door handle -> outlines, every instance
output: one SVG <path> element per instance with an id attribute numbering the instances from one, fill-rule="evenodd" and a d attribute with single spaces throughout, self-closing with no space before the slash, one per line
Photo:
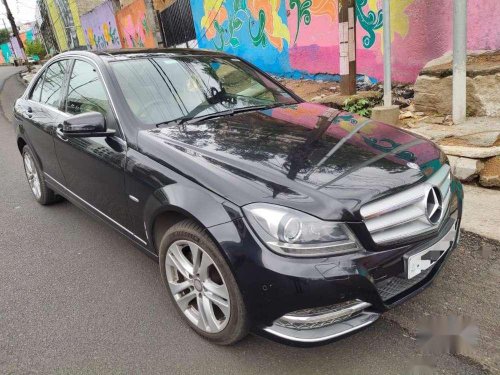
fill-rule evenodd
<path id="1" fill-rule="evenodd" d="M 64 136 L 64 134 L 62 130 L 62 125 L 59 125 L 56 130 L 56 134 L 58 138 L 65 142 L 68 142 L 68 138 Z"/>

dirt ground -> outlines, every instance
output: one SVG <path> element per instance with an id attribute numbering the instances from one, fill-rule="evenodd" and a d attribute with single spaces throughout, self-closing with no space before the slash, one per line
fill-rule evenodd
<path id="1" fill-rule="evenodd" d="M 330 81 L 324 82 L 320 82 L 312 80 L 302 80 L 284 79 L 280 79 L 280 82 L 285 86 L 290 89 L 294 92 L 300 97 L 309 102 L 312 98 L 323 95 L 331 95 L 340 92 L 340 86 L 338 82 Z"/>

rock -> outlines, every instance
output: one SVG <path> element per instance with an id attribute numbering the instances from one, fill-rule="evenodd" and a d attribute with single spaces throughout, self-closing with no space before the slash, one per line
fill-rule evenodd
<path id="1" fill-rule="evenodd" d="M 444 145 L 440 145 L 441 149 L 448 155 L 461 156 L 463 157 L 480 159 L 493 157 L 499 155 L 500 155 L 500 146 L 486 147 L 476 147 L 460 146 Z"/>
<path id="2" fill-rule="evenodd" d="M 452 172 L 459 180 L 464 181 L 470 181 L 474 179 L 480 173 L 484 166 L 484 164 L 479 160 L 462 157 L 453 160 L 453 165 L 450 159 L 450 166 L 452 166 Z"/>
<path id="3" fill-rule="evenodd" d="M 452 77 L 448 76 L 443 78 L 422 75 L 418 77 L 414 87 L 415 92 L 414 103 L 416 111 L 443 114 L 451 114 L 452 110 Z M 482 116 L 485 112 L 482 104 L 476 93 L 477 90 L 481 90 L 481 87 L 476 88 L 472 78 L 467 77 L 467 94 L 466 98 L 467 102 L 467 114 L 470 116 Z"/>
<path id="4" fill-rule="evenodd" d="M 424 66 L 424 70 L 432 68 L 436 66 L 438 66 L 452 63 L 453 59 L 453 55 L 451 51 L 449 51 L 440 57 L 432 60 L 430 61 Z"/>
<path id="5" fill-rule="evenodd" d="M 500 156 L 495 157 L 490 159 L 486 161 L 484 167 L 481 172 L 479 181 L 481 185 L 488 187 L 500 187 Z"/>
<path id="6" fill-rule="evenodd" d="M 371 118 L 372 120 L 392 125 L 399 125 L 399 112 L 400 114 L 399 108 L 396 104 L 392 106 L 388 107 L 381 106 L 373 108 Z"/>
<path id="7" fill-rule="evenodd" d="M 401 113 L 400 112 L 399 119 L 403 120 L 402 119 L 414 118 L 414 116 L 413 112 L 409 111 L 406 111 Z"/>
<path id="8" fill-rule="evenodd" d="M 441 117 L 440 116 L 436 117 L 432 117 L 427 120 L 428 123 L 437 124 L 443 124 L 444 120 L 445 122 L 445 117 Z"/>
<path id="9" fill-rule="evenodd" d="M 360 91 L 355 95 L 350 96 L 348 95 L 333 94 L 324 96 L 317 96 L 311 99 L 310 101 L 324 104 L 334 108 L 343 108 L 344 102 L 348 99 L 358 100 L 359 99 L 364 98 L 374 102 L 380 101 L 383 95 L 379 92 L 369 91 Z"/>
<path id="10" fill-rule="evenodd" d="M 448 159 L 450 164 L 451 170 L 454 171 L 454 169 L 459 158 L 459 157 L 451 155 L 448 155 Z"/>
<path id="11" fill-rule="evenodd" d="M 481 110 L 478 110 L 482 116 L 496 117 L 500 117 L 500 102 L 499 98 L 500 94 L 500 72 L 495 75 L 488 75 L 482 76 L 480 75 L 473 78 L 473 84 L 476 89 L 476 96 L 481 104 Z"/>
<path id="12" fill-rule="evenodd" d="M 468 135 L 459 138 L 467 142 L 469 144 L 474 146 L 485 147 L 490 147 L 494 145 L 500 138 L 500 132 L 484 132 Z"/>
<path id="13" fill-rule="evenodd" d="M 480 55 L 469 54 L 467 65 L 467 115 L 472 116 L 481 116 L 500 117 L 500 102 L 498 98 L 500 94 L 500 51 L 491 51 Z M 424 67 L 414 85 L 415 95 L 415 105 L 417 111 L 432 112 L 442 114 L 451 114 L 452 108 L 452 66 L 449 54 L 430 62 Z"/>

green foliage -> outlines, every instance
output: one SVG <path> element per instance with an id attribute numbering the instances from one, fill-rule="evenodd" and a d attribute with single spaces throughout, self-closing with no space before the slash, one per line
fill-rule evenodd
<path id="1" fill-rule="evenodd" d="M 364 117 L 370 117 L 371 115 L 373 104 L 370 100 L 363 98 L 358 99 L 354 98 L 351 98 L 344 101 L 344 105 L 343 109 L 349 112 L 358 114 Z"/>
<path id="2" fill-rule="evenodd" d="M 0 44 L 6 43 L 9 42 L 10 38 L 10 33 L 8 29 L 0 29 Z"/>
<path id="3" fill-rule="evenodd" d="M 43 45 L 40 40 L 35 40 L 31 41 L 27 41 L 25 44 L 25 51 L 27 56 L 37 55 L 41 58 L 45 57 L 46 53 L 45 49 Z"/>

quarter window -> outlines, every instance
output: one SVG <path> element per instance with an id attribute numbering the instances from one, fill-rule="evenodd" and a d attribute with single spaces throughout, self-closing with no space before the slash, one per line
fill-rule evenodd
<path id="1" fill-rule="evenodd" d="M 44 75 L 42 90 L 41 91 L 40 102 L 56 108 L 59 108 L 64 81 L 66 70 L 66 61 L 58 61 L 49 66 L 46 71 Z"/>
<path id="2" fill-rule="evenodd" d="M 110 113 L 110 105 L 103 85 L 94 67 L 90 64 L 80 60 L 76 60 L 70 77 L 67 97 L 66 102 L 66 112 L 74 115 L 87 112 L 96 111 L 101 113 L 107 118 Z"/>

